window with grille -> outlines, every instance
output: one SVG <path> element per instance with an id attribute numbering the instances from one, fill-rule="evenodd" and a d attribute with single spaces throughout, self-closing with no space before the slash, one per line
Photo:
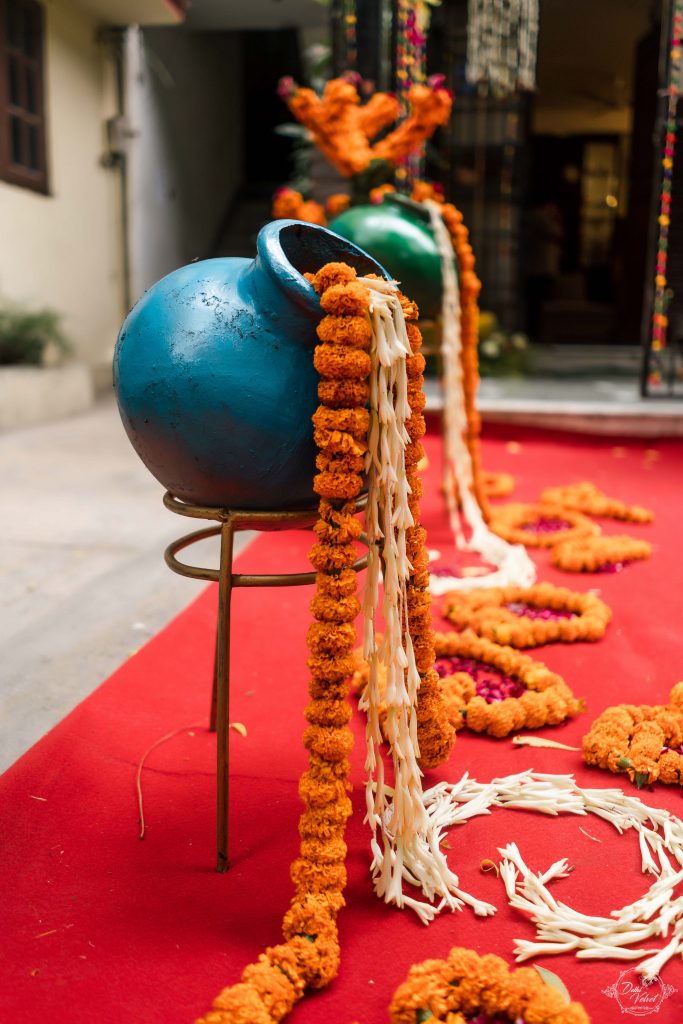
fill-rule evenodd
<path id="1" fill-rule="evenodd" d="M 36 0 L 0 0 L 0 178 L 15 184 L 47 192 L 46 146 L 45 142 L 43 9 Z"/>

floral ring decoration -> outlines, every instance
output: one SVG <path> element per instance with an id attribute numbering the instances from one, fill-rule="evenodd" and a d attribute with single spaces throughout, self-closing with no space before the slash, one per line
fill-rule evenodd
<path id="1" fill-rule="evenodd" d="M 600 536 L 586 536 L 572 539 L 558 544 L 551 552 L 551 562 L 555 567 L 568 572 L 617 572 L 630 562 L 649 558 L 652 552 L 652 546 L 647 542 L 624 535 L 606 537 Z"/>
<path id="2" fill-rule="evenodd" d="M 476 732 L 499 738 L 526 728 L 538 728 L 558 724 L 584 710 L 583 701 L 576 699 L 562 677 L 551 671 L 543 664 L 509 646 L 502 646 L 467 630 L 461 633 L 435 633 L 436 671 L 441 678 L 441 691 L 447 717 L 456 730 L 466 726 Z M 358 649 L 354 654 L 355 668 L 351 681 L 351 690 L 362 698 L 368 685 L 369 668 Z M 380 708 L 380 720 L 383 730 L 385 725 L 385 710 L 382 704 Z M 386 680 L 381 675 L 378 685 L 383 693 Z"/>
<path id="3" fill-rule="evenodd" d="M 656 781 L 676 785 L 683 785 L 683 682 L 678 682 L 671 691 L 669 705 L 619 705 L 607 708 L 595 721 L 583 740 L 583 756 L 586 763 L 617 773 L 625 772 L 638 788 Z"/>
<path id="4" fill-rule="evenodd" d="M 592 483 L 585 481 L 569 485 L 546 488 L 541 495 L 541 501 L 559 505 L 565 508 L 581 512 L 587 515 L 641 523 L 649 523 L 655 518 L 652 511 L 642 507 L 628 504 L 616 499 L 611 499 Z"/>
<path id="5" fill-rule="evenodd" d="M 567 540 L 584 537 L 600 533 L 600 528 L 582 513 L 566 509 L 562 506 L 553 504 L 537 504 L 509 503 L 491 509 L 490 527 L 494 532 L 507 541 L 533 547 L 550 547 Z"/>
<path id="6" fill-rule="evenodd" d="M 460 633 L 435 633 L 436 669 L 441 677 L 444 698 L 449 716 L 454 725 L 464 725 L 476 732 L 499 738 L 526 728 L 539 728 L 560 723 L 584 710 L 584 703 L 575 697 L 563 679 L 543 664 L 509 646 L 504 646 L 479 636 L 470 629 Z"/>
<path id="7" fill-rule="evenodd" d="M 447 595 L 442 614 L 459 629 L 471 629 L 481 637 L 517 648 L 525 648 L 556 642 L 595 641 L 601 639 L 611 618 L 611 611 L 601 599 L 590 593 L 580 593 L 544 582 L 530 587 L 516 587 L 482 588 L 468 592 L 455 591 Z"/>
<path id="8" fill-rule="evenodd" d="M 498 1024 L 532 1022 L 536 1024 L 588 1024 L 589 1018 L 581 1004 L 568 1001 L 563 992 L 547 984 L 533 967 L 511 970 L 500 957 L 490 954 L 481 956 L 470 949 L 456 947 L 451 949 L 445 960 L 430 959 L 412 966 L 406 979 L 395 992 L 389 1009 L 391 1024 L 439 1024 Z"/>

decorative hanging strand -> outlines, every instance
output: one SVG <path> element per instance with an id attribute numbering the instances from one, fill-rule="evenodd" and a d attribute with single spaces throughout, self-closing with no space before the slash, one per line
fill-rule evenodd
<path id="1" fill-rule="evenodd" d="M 508 95 L 518 90 L 534 90 L 536 83 L 536 67 L 539 20 L 539 0 L 469 0 L 468 7 L 467 63 L 466 70 L 467 81 L 474 85 L 486 83 L 495 95 Z"/>
<path id="2" fill-rule="evenodd" d="M 497 567 L 496 572 L 474 578 L 432 577 L 430 588 L 435 595 L 454 590 L 515 585 L 530 586 L 535 580 L 535 566 L 522 545 L 511 545 L 488 529 L 472 490 L 473 480 L 472 459 L 465 440 L 467 428 L 461 357 L 460 309 L 453 249 L 449 233 L 443 221 L 440 205 L 432 200 L 426 200 L 441 259 L 443 299 L 442 318 L 442 345 L 444 408 L 445 489 L 452 532 L 458 548 L 478 553 L 484 560 Z M 471 532 L 470 540 L 466 541 L 461 526 L 458 494 L 461 502 L 463 519 Z"/>
<path id="3" fill-rule="evenodd" d="M 657 247 L 650 345 L 652 352 L 656 354 L 666 347 L 668 332 L 668 318 L 667 313 L 669 297 L 667 273 L 669 232 L 671 208 L 673 171 L 677 128 L 677 112 L 680 93 L 681 67 L 681 46 L 683 42 L 683 0 L 675 0 L 672 13 L 671 42 L 667 88 L 667 107 L 663 154 L 661 162 L 662 171 L 658 221 Z M 650 370 L 648 383 L 657 388 L 662 382 L 660 369 L 656 366 Z"/>

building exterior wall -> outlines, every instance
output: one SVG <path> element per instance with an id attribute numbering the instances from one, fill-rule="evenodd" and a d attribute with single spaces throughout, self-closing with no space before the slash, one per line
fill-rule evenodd
<path id="1" fill-rule="evenodd" d="M 109 361 L 117 329 L 123 315 L 118 171 L 100 165 L 105 148 L 104 120 L 114 113 L 113 69 L 106 51 L 97 40 L 97 23 L 69 0 L 49 0 L 45 5 L 45 102 L 46 106 L 49 194 L 44 195 L 0 181 L 0 300 L 38 308 L 49 307 L 63 315 L 63 326 L 72 343 L 77 357 L 94 368 Z"/>
<path id="2" fill-rule="evenodd" d="M 131 29 L 126 34 L 126 114 L 131 134 L 127 150 L 131 293 L 133 303 L 156 280 L 189 261 L 210 257 L 223 220 L 243 180 L 243 144 L 242 62 L 239 34 L 227 32 L 193 32 L 178 28 Z"/>

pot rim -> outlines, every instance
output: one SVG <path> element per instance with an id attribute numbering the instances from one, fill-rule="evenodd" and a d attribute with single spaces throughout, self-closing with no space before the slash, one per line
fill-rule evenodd
<path id="1" fill-rule="evenodd" d="M 328 262 L 346 262 L 357 270 L 361 276 L 370 273 L 379 273 L 387 280 L 392 280 L 391 275 L 369 254 L 345 238 L 322 226 L 298 220 L 282 219 L 267 223 L 261 230 L 257 238 L 257 250 L 258 258 L 281 289 L 286 290 L 289 299 L 294 301 L 308 312 L 317 316 L 320 312 L 319 298 L 313 287 L 303 275 L 307 272 L 315 272 Z M 285 250 L 281 236 L 286 233 L 294 237 L 287 238 L 291 249 L 300 248 L 300 269 L 292 261 Z"/>

